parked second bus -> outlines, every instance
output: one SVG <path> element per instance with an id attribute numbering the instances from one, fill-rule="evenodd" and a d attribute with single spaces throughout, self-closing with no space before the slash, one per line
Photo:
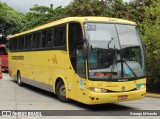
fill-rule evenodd
<path id="1" fill-rule="evenodd" d="M 8 71 L 8 55 L 6 47 L 4 44 L 0 44 L 0 60 L 1 70 L 4 71 Z"/>

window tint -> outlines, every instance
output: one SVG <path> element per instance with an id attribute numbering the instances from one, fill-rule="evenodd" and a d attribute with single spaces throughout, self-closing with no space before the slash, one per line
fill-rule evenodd
<path id="1" fill-rule="evenodd" d="M 45 30 L 43 31 L 42 32 L 42 48 L 45 48 L 47 45 L 46 41 L 47 37 L 47 31 Z"/>
<path id="2" fill-rule="evenodd" d="M 32 48 L 32 35 L 30 34 L 31 35 L 26 35 L 25 38 L 25 50 L 28 50 Z"/>
<path id="3" fill-rule="evenodd" d="M 69 32 L 68 37 L 69 47 L 69 51 L 71 63 L 75 71 L 75 73 L 76 71 L 78 75 L 84 78 L 85 78 L 86 74 L 84 73 L 86 72 L 85 69 L 85 61 L 82 54 L 83 50 L 82 51 L 83 47 L 83 43 L 77 44 L 79 41 L 83 40 L 82 29 L 80 23 L 69 23 Z"/>
<path id="4" fill-rule="evenodd" d="M 33 33 L 33 49 L 40 49 L 40 45 L 41 37 L 41 32 L 35 32 L 37 33 Z"/>
<path id="5" fill-rule="evenodd" d="M 20 36 L 22 37 L 19 37 L 19 50 L 22 51 L 24 50 L 24 36 Z"/>
<path id="6" fill-rule="evenodd" d="M 66 47 L 66 25 L 60 25 L 52 27 L 39 31 L 38 31 L 28 34 L 13 38 L 9 41 L 9 47 L 11 51 L 24 51 L 37 50 L 42 48 L 43 50 L 46 49 L 56 48 L 61 49 Z"/>
<path id="7" fill-rule="evenodd" d="M 6 55 L 7 53 L 6 49 L 4 47 L 0 47 L 0 55 Z"/>
<path id="8" fill-rule="evenodd" d="M 9 39 L 9 50 L 12 51 L 12 43 L 13 39 Z"/>
<path id="9" fill-rule="evenodd" d="M 15 39 L 11 39 L 13 40 L 12 43 L 12 50 L 15 51 L 16 51 L 16 42 L 17 38 L 13 38 Z"/>
<path id="10" fill-rule="evenodd" d="M 58 27 L 54 29 L 54 45 L 55 47 L 60 45 L 59 44 L 58 42 L 60 38 L 58 37 L 60 37 L 59 33 L 60 27 L 59 29 Z"/>
<path id="11" fill-rule="evenodd" d="M 78 23 L 70 23 L 69 26 L 69 32 L 68 36 L 69 40 L 69 50 L 72 51 L 76 48 L 77 47 L 75 47 L 78 41 L 82 40 L 82 36 L 83 38 L 82 33 L 81 25 Z"/>
<path id="12" fill-rule="evenodd" d="M 54 47 L 65 46 L 66 44 L 66 26 L 57 26 L 59 27 L 55 27 L 54 30 Z"/>
<path id="13" fill-rule="evenodd" d="M 15 42 L 14 40 L 15 44 L 15 51 L 18 51 L 19 47 L 19 38 L 20 37 L 16 38 Z"/>
<path id="14" fill-rule="evenodd" d="M 42 31 L 42 48 L 51 48 L 52 46 L 52 35 L 53 37 L 52 33 L 52 29 L 50 29 Z"/>
<path id="15" fill-rule="evenodd" d="M 52 41 L 53 37 L 53 34 L 52 29 L 48 29 L 47 32 L 47 40 L 46 38 L 47 47 L 52 47 L 52 43 L 53 39 Z"/>

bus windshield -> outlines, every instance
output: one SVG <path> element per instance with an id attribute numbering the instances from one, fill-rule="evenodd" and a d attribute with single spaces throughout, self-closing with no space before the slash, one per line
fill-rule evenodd
<path id="1" fill-rule="evenodd" d="M 92 79 L 98 79 L 96 80 L 104 79 L 104 80 L 108 79 L 113 80 L 134 79 L 139 77 L 143 77 L 145 75 L 144 70 L 144 54 L 141 42 L 136 26 L 132 25 L 117 24 L 97 23 L 85 23 L 84 26 L 85 26 L 85 30 L 86 36 L 89 42 L 88 64 L 89 74 L 89 78 Z"/>
<path id="2" fill-rule="evenodd" d="M 7 55 L 7 52 L 4 46 L 0 46 L 0 55 Z"/>

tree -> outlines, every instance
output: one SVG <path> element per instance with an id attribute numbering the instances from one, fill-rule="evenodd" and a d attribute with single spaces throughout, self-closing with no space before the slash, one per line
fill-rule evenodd
<path id="1" fill-rule="evenodd" d="M 145 17 L 143 25 L 144 29 L 143 38 L 143 40 L 146 46 L 147 52 L 147 75 L 148 77 L 153 79 L 155 83 L 158 81 L 160 81 L 160 49 L 160 6 L 160 1 L 152 1 L 149 7 L 146 7 L 145 12 Z M 160 83 L 159 84 L 160 86 Z"/>
<path id="2" fill-rule="evenodd" d="M 75 0 L 71 3 L 69 3 L 71 4 L 67 6 L 66 11 L 67 16 L 102 16 L 102 14 L 106 7 L 104 3 L 104 2 L 97 0 Z"/>
<path id="3" fill-rule="evenodd" d="M 45 24 L 49 22 L 57 20 L 64 17 L 65 15 L 64 16 L 65 12 L 65 8 L 63 8 L 60 6 L 54 9 L 53 6 L 53 4 L 51 4 L 50 7 L 45 6 L 41 6 L 35 5 L 34 7 L 30 8 L 30 12 L 28 12 L 25 16 L 25 23 L 23 29 L 23 30 L 27 30 L 38 26 L 41 25 Z"/>
<path id="4" fill-rule="evenodd" d="M 20 31 L 21 27 L 22 29 L 23 14 L 20 13 L 14 10 L 5 3 L 0 2 L 0 34 L 1 32 L 3 36 L 6 35 L 13 34 Z"/>

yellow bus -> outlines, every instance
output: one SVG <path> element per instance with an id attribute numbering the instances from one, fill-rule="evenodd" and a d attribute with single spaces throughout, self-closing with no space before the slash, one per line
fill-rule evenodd
<path id="1" fill-rule="evenodd" d="M 24 83 L 52 92 L 57 95 L 58 99 L 63 102 L 66 102 L 70 100 L 75 100 L 82 103 L 91 105 L 125 101 L 140 99 L 144 97 L 146 92 L 145 63 L 145 58 L 144 49 L 138 32 L 136 23 L 126 20 L 103 17 L 70 17 L 55 21 L 21 33 L 11 36 L 9 42 L 9 75 L 18 82 L 19 86 Z"/>

